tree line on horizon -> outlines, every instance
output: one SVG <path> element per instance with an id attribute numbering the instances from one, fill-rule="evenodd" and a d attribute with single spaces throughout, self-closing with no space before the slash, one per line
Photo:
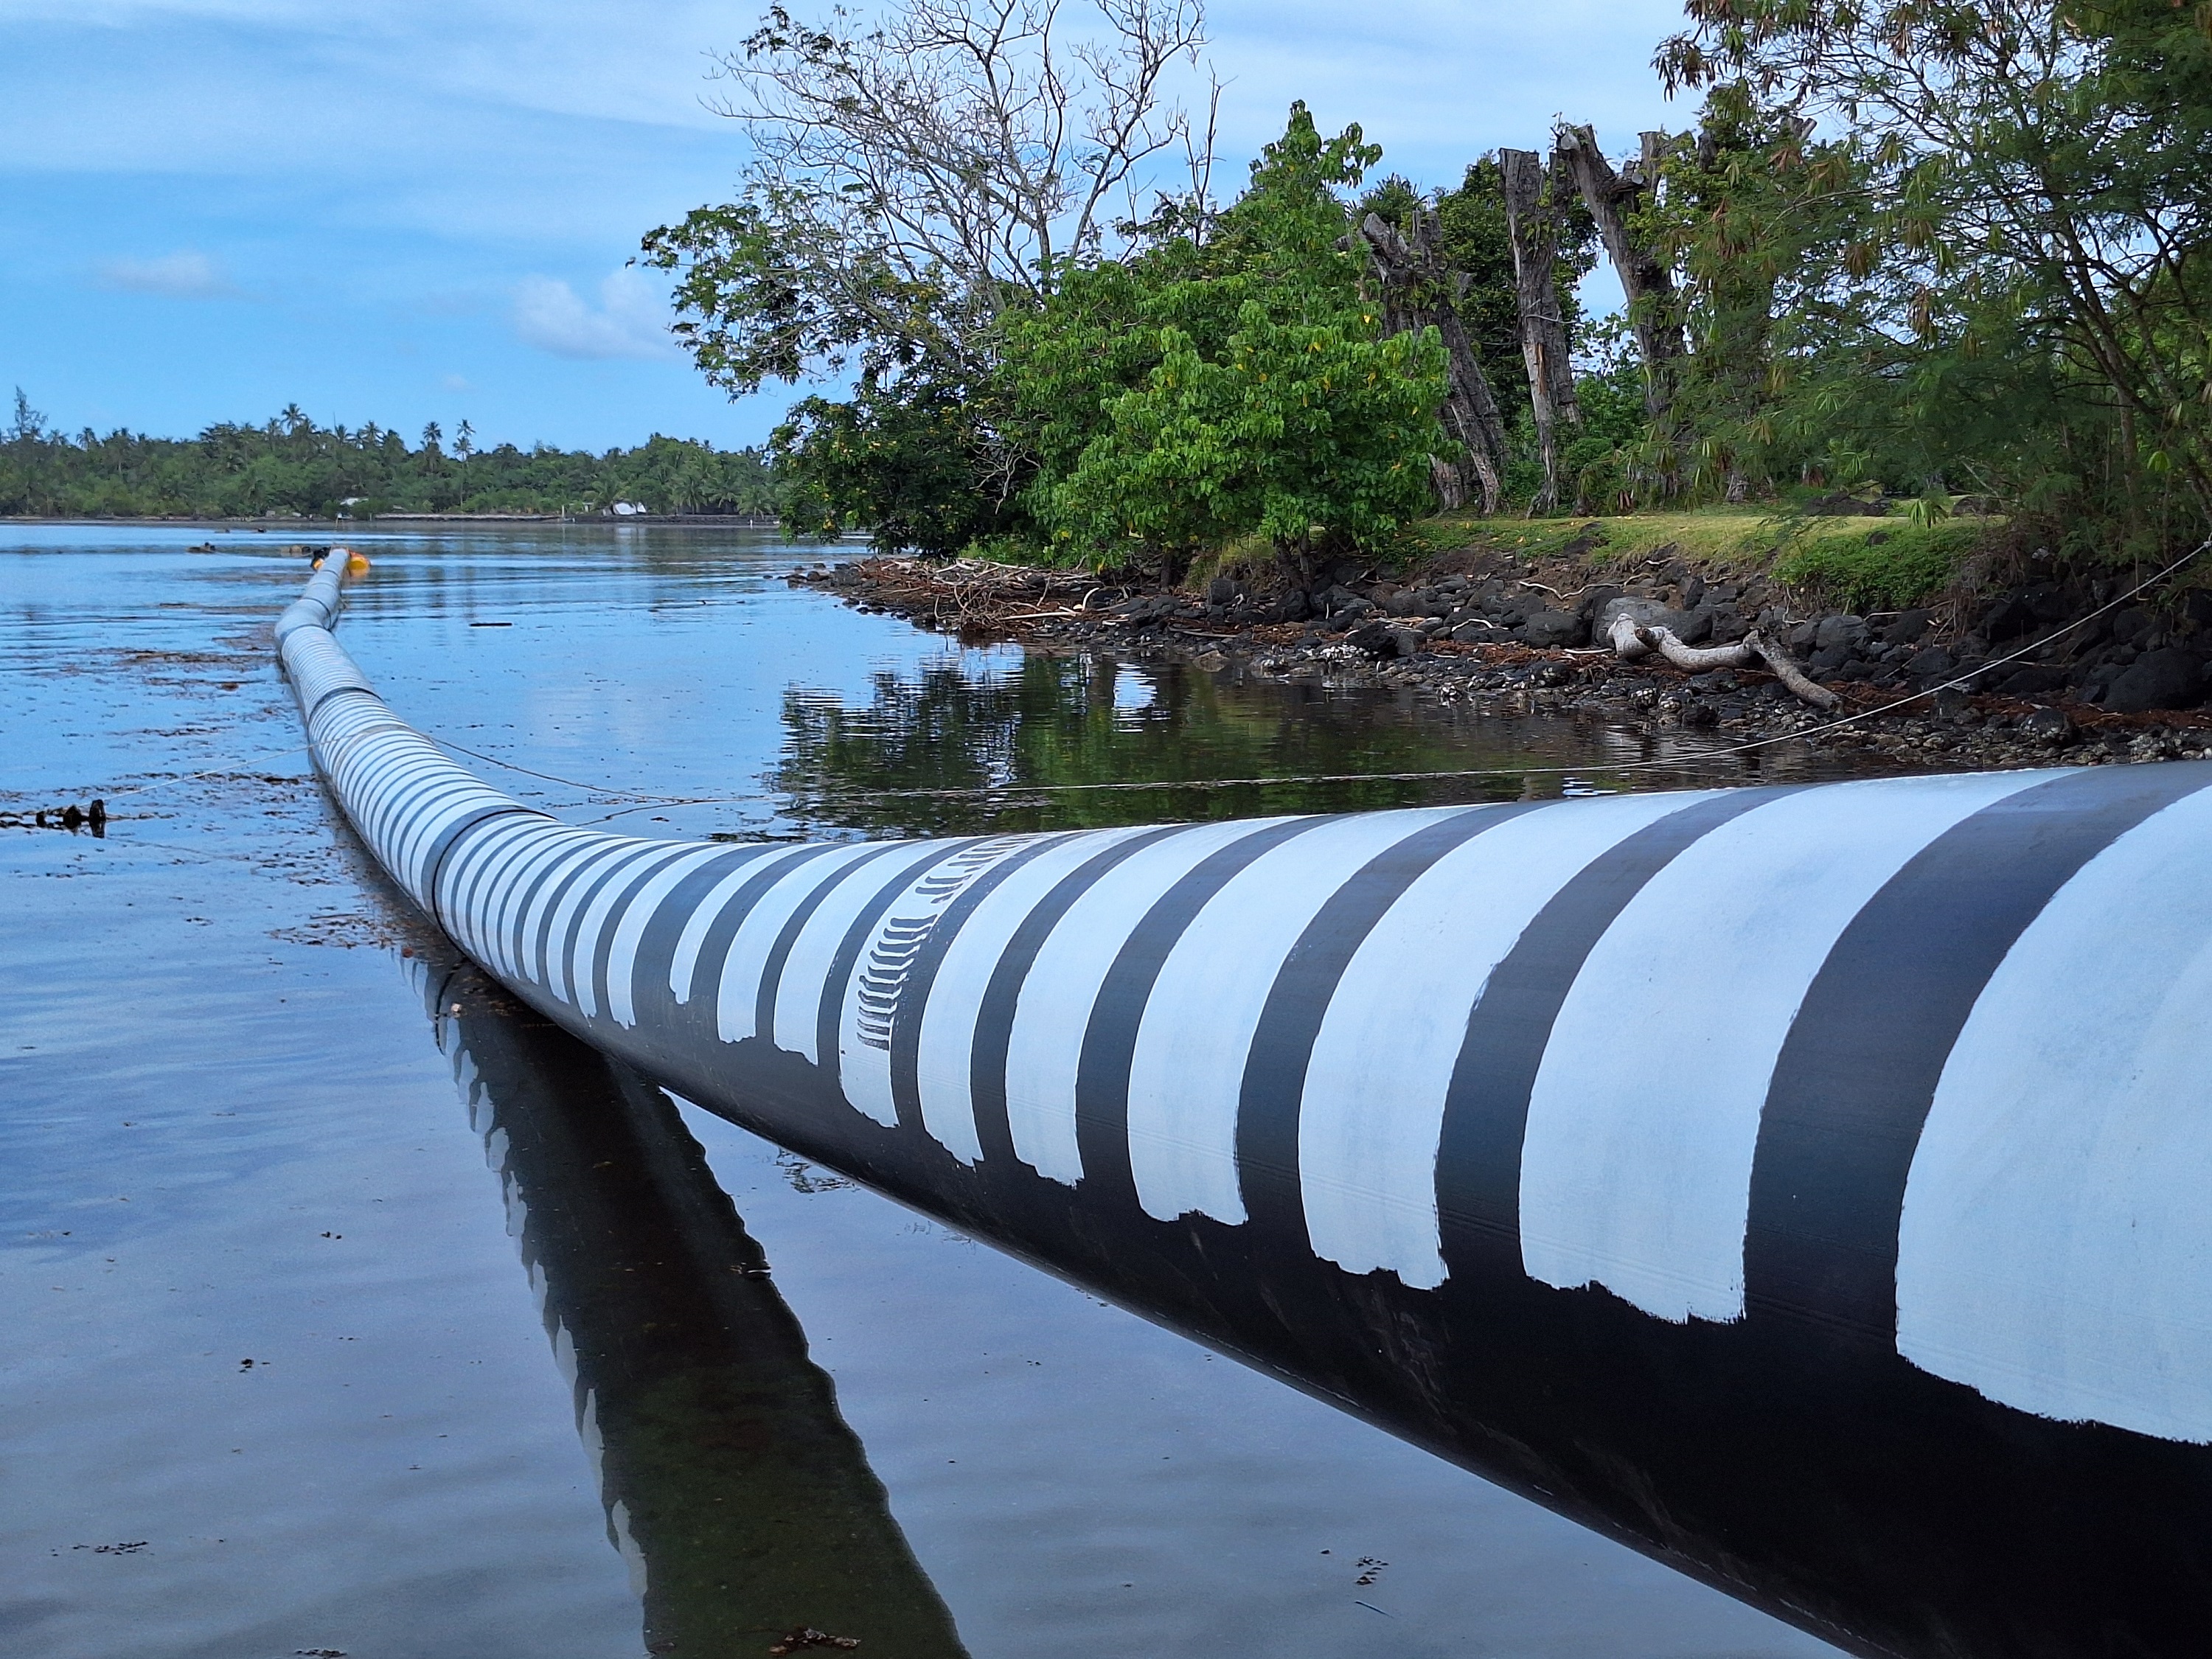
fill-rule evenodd
<path id="1" fill-rule="evenodd" d="M 1193 112 L 1166 89 L 1204 58 L 1202 0 L 1094 0 L 1085 33 L 1052 0 L 895 0 L 871 21 L 844 11 L 807 22 L 778 5 L 721 64 L 751 149 L 737 196 L 647 234 L 642 258 L 676 276 L 678 335 L 708 378 L 736 394 L 848 375 L 849 392 L 802 397 L 770 447 L 795 529 L 866 528 L 882 547 L 1177 566 L 1199 552 L 1249 544 L 1304 562 L 1324 551 L 1383 548 L 1413 520 L 1436 512 L 1581 514 L 1882 492 L 1936 520 L 1967 499 L 2069 556 L 2124 561 L 2193 541 L 2212 526 L 2212 7 L 2159 0 L 1688 0 L 1686 26 L 1653 59 L 1668 92 L 1696 99 L 1690 123 L 1612 151 L 1577 123 L 1477 158 L 1441 188 L 1388 174 L 1357 125 L 1328 136 L 1301 103 L 1231 200 L 1216 199 L 1213 98 Z M 1577 285 L 1602 260 L 1624 292 L 1619 315 L 1583 315 Z"/>
<path id="2" fill-rule="evenodd" d="M 769 457 L 758 447 L 722 451 L 706 443 L 654 434 L 643 445 L 596 453 L 505 444 L 479 448 L 471 422 L 461 421 L 449 441 L 440 422 L 427 423 L 414 447 L 398 431 L 376 424 L 320 426 L 294 404 L 262 424 L 218 422 L 190 439 L 160 438 L 119 429 L 103 435 L 88 428 L 73 436 L 55 431 L 18 387 L 9 424 L 0 434 L 0 515 L 58 517 L 371 517 L 382 513 L 597 513 L 634 502 L 656 513 L 775 517 L 783 507 Z"/>

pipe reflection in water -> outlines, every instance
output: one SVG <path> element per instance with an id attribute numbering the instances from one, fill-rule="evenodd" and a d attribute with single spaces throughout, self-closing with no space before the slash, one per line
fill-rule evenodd
<path id="1" fill-rule="evenodd" d="M 860 1652 L 902 1659 L 951 1659 L 965 1655 L 950 1613 L 911 1552 L 859 1440 L 839 1414 L 831 1379 L 810 1360 L 805 1334 L 769 1279 L 766 1261 L 665 1093 L 517 1003 L 465 960 L 440 953 L 410 962 L 493 1168 L 559 1363 L 574 1386 L 580 1431 L 598 1469 L 612 1540 L 642 1595 L 647 1650 L 684 1656 L 759 1655 L 801 1628 L 861 1641 Z"/>

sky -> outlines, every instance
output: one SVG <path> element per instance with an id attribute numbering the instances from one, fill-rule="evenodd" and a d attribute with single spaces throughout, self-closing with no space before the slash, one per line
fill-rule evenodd
<path id="1" fill-rule="evenodd" d="M 795 394 L 778 386 L 735 402 L 706 384 L 669 341 L 665 283 L 626 264 L 644 232 L 729 195 L 746 157 L 742 133 L 709 109 L 711 54 L 743 39 L 765 0 L 0 0 L 0 398 L 18 384 L 57 427 L 187 435 L 218 420 L 263 420 L 295 401 L 322 423 L 474 426 L 479 441 L 602 449 L 662 433 L 731 446 L 763 441 Z M 1468 160 L 1502 144 L 1542 149 L 1555 116 L 1593 122 L 1609 152 L 1632 150 L 1636 131 L 1690 118 L 1662 97 L 1648 64 L 1656 42 L 1680 26 L 1680 0 L 1211 0 L 1209 60 L 1225 83 L 1218 183 L 1231 184 L 1301 97 L 1328 131 L 1358 120 L 1395 170 L 1425 185 L 1455 182 Z"/>

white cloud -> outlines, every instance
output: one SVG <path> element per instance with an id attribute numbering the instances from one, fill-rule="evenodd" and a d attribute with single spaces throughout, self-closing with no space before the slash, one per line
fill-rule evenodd
<path id="1" fill-rule="evenodd" d="M 473 384 L 465 377 L 457 374 L 446 374 L 441 379 L 440 383 L 442 389 L 450 392 L 465 393 L 475 390 Z"/>
<path id="2" fill-rule="evenodd" d="M 240 291 L 214 259 L 198 252 L 181 251 L 149 259 L 115 259 L 106 262 L 98 269 L 101 285 L 114 289 L 186 299 L 238 298 Z"/>
<path id="3" fill-rule="evenodd" d="M 525 278 L 516 290 L 514 317 L 517 333 L 527 343 L 559 356 L 586 359 L 664 358 L 675 356 L 675 346 L 668 333 L 668 301 L 665 289 L 642 273 L 625 268 L 613 272 L 600 283 L 599 307 L 593 307 L 565 281 L 534 275 Z"/>

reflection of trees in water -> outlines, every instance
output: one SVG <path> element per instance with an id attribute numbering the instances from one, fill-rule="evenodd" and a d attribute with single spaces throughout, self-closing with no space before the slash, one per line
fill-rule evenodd
<path id="1" fill-rule="evenodd" d="M 560 1363 L 573 1378 L 580 1431 L 599 1468 L 611 1537 L 641 1582 L 647 1651 L 701 1656 L 762 1653 L 800 1628 L 861 1640 L 859 1651 L 903 1659 L 958 1659 L 964 1654 L 948 1612 L 911 1553 L 860 1443 L 838 1412 L 832 1380 L 810 1360 L 804 1331 L 769 1279 L 766 1262 L 665 1094 L 507 999 L 471 967 L 425 969 L 441 1036 L 501 1179 L 510 1218 Z"/>
<path id="2" fill-rule="evenodd" d="M 930 834 L 1093 827 L 1158 819 L 1229 818 L 1276 812 L 1358 810 L 1451 801 L 1520 798 L 1525 783 L 1518 775 L 1424 782 L 1294 783 L 1213 790 L 1175 787 L 1177 780 L 1442 770 L 1530 763 L 1526 738 L 1510 749 L 1431 708 L 1419 719 L 1389 696 L 1294 684 L 1234 686 L 1181 666 L 1117 665 L 1109 659 L 1029 654 L 1016 665 L 979 672 L 955 659 L 926 665 L 916 678 L 884 672 L 874 677 L 872 701 L 859 706 L 797 689 L 784 697 L 785 755 L 774 779 L 800 819 L 881 832 Z M 984 790 L 1154 780 L 1160 788 L 1023 798 L 1005 805 L 983 799 L 882 799 L 880 792 L 903 789 Z"/>

